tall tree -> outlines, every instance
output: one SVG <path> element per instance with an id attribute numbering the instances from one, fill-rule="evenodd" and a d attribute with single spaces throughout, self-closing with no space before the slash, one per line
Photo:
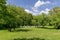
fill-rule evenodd
<path id="1" fill-rule="evenodd" d="M 49 16 L 51 17 L 50 20 L 51 18 L 50 23 L 50 24 L 53 23 L 51 24 L 57 28 L 59 28 L 60 26 L 60 7 L 55 7 L 49 12 Z"/>
<path id="2" fill-rule="evenodd" d="M 1 25 L 6 24 L 5 18 L 6 12 L 6 0 L 0 0 L 0 28 L 1 26 Z"/>

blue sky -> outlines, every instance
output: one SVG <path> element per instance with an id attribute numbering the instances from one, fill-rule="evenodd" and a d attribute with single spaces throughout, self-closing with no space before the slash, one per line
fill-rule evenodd
<path id="1" fill-rule="evenodd" d="M 60 0 L 7 0 L 7 4 L 10 4 L 23 7 L 24 9 L 25 7 L 25 11 L 29 13 L 32 13 L 34 15 L 44 13 L 48 14 L 48 11 L 52 9 L 52 8 L 56 6 L 60 7 Z"/>

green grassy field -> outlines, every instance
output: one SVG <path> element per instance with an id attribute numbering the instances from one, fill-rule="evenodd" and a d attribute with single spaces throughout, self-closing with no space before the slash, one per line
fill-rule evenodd
<path id="1" fill-rule="evenodd" d="M 32 39 L 36 39 L 36 38 L 38 39 L 36 40 L 41 39 L 45 40 L 43 39 L 48 40 L 60 40 L 60 30 L 54 29 L 50 29 L 38 28 L 19 28 L 21 29 L 16 29 L 16 31 L 14 32 L 10 32 L 7 30 L 0 30 L 0 40 L 13 40 L 20 39 L 24 40 L 25 39 L 30 39 L 28 40 Z"/>

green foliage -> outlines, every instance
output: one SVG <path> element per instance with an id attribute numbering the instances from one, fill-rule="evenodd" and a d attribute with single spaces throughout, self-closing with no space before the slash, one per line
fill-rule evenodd
<path id="1" fill-rule="evenodd" d="M 6 22 L 5 18 L 7 10 L 6 11 L 6 7 L 5 3 L 6 5 L 6 0 L 0 0 L 0 27 L 3 28 L 3 25 L 7 23 Z"/>
<path id="2" fill-rule="evenodd" d="M 33 14 L 25 12 L 23 8 L 21 7 L 14 6 L 10 5 L 7 5 L 7 12 L 5 16 L 6 24 L 5 24 L 8 29 L 9 27 L 10 31 L 13 27 L 15 29 L 17 27 L 26 25 L 24 26 L 28 25 L 31 25 L 32 15 Z"/>
<path id="3" fill-rule="evenodd" d="M 52 11 L 50 11 L 51 21 L 52 25 L 53 25 L 58 28 L 60 27 L 59 22 L 60 24 L 60 7 L 55 7 L 55 9 L 54 7 Z"/>
<path id="4" fill-rule="evenodd" d="M 56 28 L 56 25 L 59 29 L 59 23 L 60 25 L 59 21 L 60 23 L 60 7 L 55 7 L 51 10 L 50 10 L 48 15 L 44 13 L 43 13 L 39 15 L 35 15 L 37 16 L 30 14 L 32 13 L 27 13 L 24 8 L 15 6 L 13 5 L 6 5 L 6 0 L 0 0 L 0 24 L 1 24 L 5 27 L 11 30 L 13 27 L 15 30 L 16 27 L 25 26 L 44 26 L 42 27 L 50 25 L 48 26 L 55 26 Z"/>

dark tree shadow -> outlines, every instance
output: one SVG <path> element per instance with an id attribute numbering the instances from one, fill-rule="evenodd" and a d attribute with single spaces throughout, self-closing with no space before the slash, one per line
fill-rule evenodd
<path id="1" fill-rule="evenodd" d="M 25 38 L 18 38 L 13 40 L 44 40 L 46 39 L 36 38 L 27 38 L 29 39 Z"/>
<path id="2" fill-rule="evenodd" d="M 38 28 L 49 29 L 55 29 L 57 28 L 53 28 L 43 27 L 36 27 Z"/>
<path id="3" fill-rule="evenodd" d="M 57 28 L 52 28 L 44 27 L 44 29 L 55 29 Z"/>
<path id="4" fill-rule="evenodd" d="M 15 32 L 22 32 L 20 31 L 24 32 L 33 31 L 29 29 L 17 29 L 19 30 L 15 30 Z"/>

